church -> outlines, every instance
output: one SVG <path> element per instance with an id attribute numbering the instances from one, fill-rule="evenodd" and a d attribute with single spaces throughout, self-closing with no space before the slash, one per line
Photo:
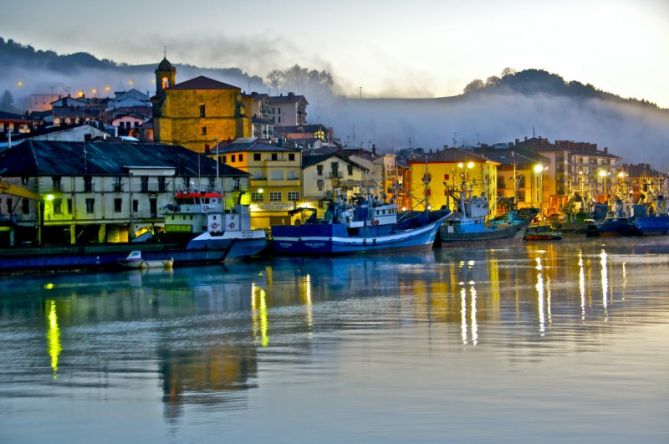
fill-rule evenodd
<path id="1" fill-rule="evenodd" d="M 207 153 L 220 142 L 230 141 L 240 138 L 250 137 L 252 129 L 250 112 L 251 106 L 244 97 L 240 88 L 207 77 L 201 76 L 176 84 L 176 68 L 164 57 L 155 71 L 156 95 L 152 98 L 154 121 L 154 129 L 156 141 L 180 145 L 199 153 Z"/>

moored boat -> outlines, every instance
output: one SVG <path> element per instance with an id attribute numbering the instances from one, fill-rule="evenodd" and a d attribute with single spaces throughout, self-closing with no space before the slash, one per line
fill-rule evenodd
<path id="1" fill-rule="evenodd" d="M 158 268 L 164 268 L 171 269 L 175 260 L 171 258 L 156 260 L 147 260 L 142 257 L 142 252 L 138 250 L 134 250 L 125 258 L 118 261 L 119 265 L 125 268 L 137 269 Z"/>
<path id="2" fill-rule="evenodd" d="M 323 220 L 315 219 L 316 210 L 312 208 L 302 208 L 297 210 L 312 213 L 303 225 L 271 226 L 271 249 L 273 253 L 281 255 L 329 255 L 373 252 L 402 249 L 431 248 L 440 225 L 450 216 L 450 212 L 433 220 L 429 218 L 421 219 L 416 218 L 408 228 L 397 223 L 397 206 L 393 204 L 376 204 L 372 201 L 360 198 L 353 206 L 347 206 L 340 200 L 330 205 Z"/>
<path id="3" fill-rule="evenodd" d="M 545 241 L 562 240 L 562 233 L 558 231 L 547 225 L 536 225 L 534 226 L 529 226 L 526 231 L 523 239 L 527 241 Z"/>

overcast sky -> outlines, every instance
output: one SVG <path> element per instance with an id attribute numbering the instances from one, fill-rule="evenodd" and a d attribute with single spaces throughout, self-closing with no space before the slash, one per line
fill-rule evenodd
<path id="1" fill-rule="evenodd" d="M 364 96 L 438 97 L 459 94 L 470 80 L 499 74 L 503 68 L 539 68 L 562 75 L 566 80 L 577 80 L 623 96 L 643 98 L 669 108 L 669 0 L 566 0 L 554 1 L 532 0 L 340 0 L 329 2 L 314 0 L 281 1 L 239 0 L 155 1 L 119 0 L 103 2 L 94 0 L 26 0 L 2 3 L 0 15 L 0 36 L 63 53 L 86 51 L 100 57 L 128 63 L 158 63 L 166 46 L 170 61 L 210 67 L 236 67 L 264 77 L 270 70 L 296 64 L 331 71 L 346 93 L 357 96 L 360 86 Z"/>

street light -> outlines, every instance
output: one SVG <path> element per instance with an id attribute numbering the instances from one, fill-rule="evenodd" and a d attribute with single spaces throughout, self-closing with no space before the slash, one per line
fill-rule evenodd
<path id="1" fill-rule="evenodd" d="M 533 191 L 532 202 L 533 207 L 534 205 L 535 196 L 538 204 L 539 208 L 541 208 L 542 199 L 540 193 L 541 195 L 540 179 L 545 167 L 542 165 L 544 164 L 538 163 L 532 167 L 534 174 L 535 172 L 535 177 L 532 183 L 537 192 L 535 194 Z"/>

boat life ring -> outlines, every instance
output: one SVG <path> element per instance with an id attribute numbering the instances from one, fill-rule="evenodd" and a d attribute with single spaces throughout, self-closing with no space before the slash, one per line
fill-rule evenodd
<path id="1" fill-rule="evenodd" d="M 218 224 L 216 223 L 212 223 L 211 226 L 212 230 L 216 230 L 218 228 Z"/>
<path id="2" fill-rule="evenodd" d="M 372 221 L 372 225 L 377 226 L 375 225 L 379 225 L 379 221 L 380 220 L 376 219 Z"/>
<path id="3" fill-rule="evenodd" d="M 232 222 L 227 226 L 231 229 L 234 229 L 235 228 L 235 224 Z"/>

